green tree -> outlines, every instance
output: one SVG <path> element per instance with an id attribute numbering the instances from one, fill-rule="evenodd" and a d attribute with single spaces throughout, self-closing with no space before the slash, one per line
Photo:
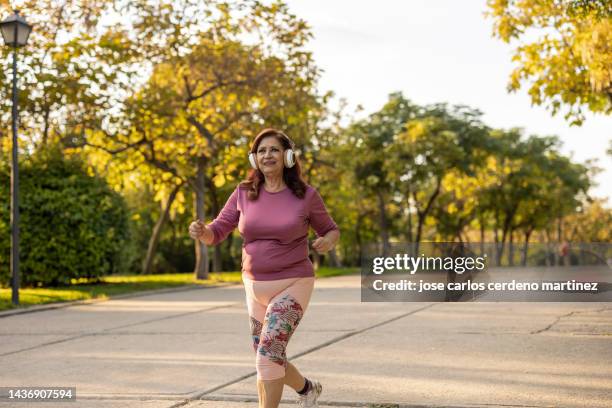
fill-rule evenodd
<path id="1" fill-rule="evenodd" d="M 547 106 L 554 115 L 564 107 L 568 109 L 564 116 L 573 125 L 580 125 L 584 120 L 583 108 L 609 115 L 612 111 L 612 30 L 612 8 L 607 0 L 582 1 L 578 0 L 563 1 L 549 0 L 488 0 L 488 16 L 494 19 L 493 35 L 508 43 L 517 42 L 513 60 L 518 65 L 512 73 L 508 87 L 509 91 L 515 91 L 529 83 L 529 94 L 533 104 Z"/>
<path id="2" fill-rule="evenodd" d="M 581 197 L 586 194 L 590 185 L 587 175 L 588 169 L 584 166 L 573 163 L 559 153 L 560 143 L 557 137 L 542 137 L 532 136 L 524 140 L 520 129 L 512 129 L 508 131 L 495 130 L 490 133 L 496 145 L 487 164 L 488 175 L 494 180 L 483 194 L 484 202 L 487 206 L 485 210 L 492 218 L 493 235 L 496 246 L 496 262 L 501 264 L 506 242 L 510 240 L 512 249 L 513 231 L 520 228 L 526 235 L 527 240 L 534 229 L 544 226 L 548 229 L 564 216 L 575 211 Z M 513 259 L 513 254 L 509 254 L 509 259 Z"/>
<path id="3" fill-rule="evenodd" d="M 360 200 L 371 200 L 372 203 L 363 208 L 365 213 L 370 213 L 370 206 L 375 205 L 376 222 L 384 253 L 388 252 L 390 238 L 394 229 L 393 221 L 396 217 L 399 208 L 392 200 L 395 177 L 390 177 L 386 168 L 384 150 L 393 143 L 395 136 L 404 131 L 407 122 L 416 117 L 419 108 L 400 93 L 391 93 L 388 101 L 381 110 L 371 115 L 367 118 L 352 124 L 346 131 L 345 139 L 350 150 L 349 154 L 352 162 L 351 170 L 354 174 L 354 180 L 359 186 Z"/>
<path id="4" fill-rule="evenodd" d="M 20 121 L 22 146 L 30 150 L 61 138 L 69 123 L 94 123 L 100 118 L 99 114 L 110 110 L 120 102 L 124 89 L 129 87 L 134 77 L 141 74 L 132 66 L 134 54 L 126 32 L 105 24 L 102 17 L 112 12 L 115 1 L 107 0 L 98 0 L 83 2 L 72 2 L 48 0 L 29 0 L 21 2 L 20 13 L 35 27 L 30 36 L 27 46 L 19 50 Z M 11 107 L 10 98 L 3 98 L 0 104 L 0 132 L 7 133 L 10 128 Z M 9 55 L 12 50 L 8 47 L 2 47 L 1 52 L 4 69 L 0 70 L 0 81 L 10 85 L 11 72 Z M 13 12 L 7 1 L 0 4 L 0 14 L 5 16 Z"/>
<path id="5" fill-rule="evenodd" d="M 610 227 L 612 224 L 612 209 L 608 206 L 607 199 L 595 199 L 590 202 L 584 202 L 576 212 L 567 216 L 564 220 L 565 228 L 564 235 L 564 239 L 570 242 L 587 243 L 612 243 L 612 231 Z"/>
<path id="6" fill-rule="evenodd" d="M 422 239 L 426 219 L 431 215 L 435 204 L 443 190 L 443 185 L 458 182 L 457 177 L 473 174 L 473 165 L 478 162 L 486 136 L 486 129 L 480 120 L 481 112 L 462 106 L 455 106 L 450 108 L 445 104 L 438 104 L 421 109 L 417 118 L 408 121 L 405 125 L 405 131 L 398 133 L 385 151 L 385 168 L 392 179 L 398 184 L 399 194 L 408 198 L 408 216 L 415 210 L 417 222 L 414 240 L 417 244 L 415 251 L 418 251 L 418 244 Z M 449 211 L 454 211 L 458 203 L 455 199 L 454 204 L 446 203 Z M 452 237 L 457 236 L 464 227 L 457 225 Z M 472 217 L 468 216 L 461 224 Z"/>
<path id="7" fill-rule="evenodd" d="M 40 151 L 21 162 L 20 236 L 21 281 L 24 286 L 70 284 L 71 279 L 92 278 L 123 271 L 130 262 L 133 253 L 131 245 L 128 212 L 123 198 L 109 187 L 103 179 L 88 174 L 86 166 L 80 159 L 65 157 L 57 146 Z M 8 283 L 10 237 L 9 212 L 9 172 L 4 159 L 2 163 L 0 190 L 0 280 L 4 284 Z"/>
<path id="8" fill-rule="evenodd" d="M 253 1 L 237 10 L 224 3 L 217 4 L 215 17 L 208 21 L 209 26 L 181 44 L 180 51 L 164 53 L 159 44 L 148 44 L 146 35 L 153 21 L 160 18 L 158 9 L 143 5 L 137 11 L 140 22 L 136 26 L 143 54 L 158 62 L 144 85 L 125 100 L 119 115 L 115 115 L 109 123 L 102 122 L 99 129 L 88 129 L 77 124 L 72 129 L 69 142 L 74 146 L 92 147 L 114 156 L 125 153 L 126 163 L 137 163 L 154 168 L 165 176 L 158 183 L 166 186 L 165 190 L 169 195 L 181 184 L 189 186 L 194 193 L 194 217 L 206 219 L 205 202 L 208 185 L 217 207 L 229 191 L 218 195 L 215 190 L 245 171 L 245 160 L 232 160 L 237 157 L 246 158 L 248 140 L 260 130 L 252 127 L 277 126 L 289 129 L 297 142 L 307 140 L 312 107 L 316 109 L 319 102 L 314 88 L 318 72 L 309 54 L 301 49 L 310 35 L 307 26 L 289 12 L 283 3 L 274 3 L 268 7 Z M 196 278 L 206 278 L 208 271 L 208 252 L 203 243 L 196 242 Z M 167 5 L 163 12 L 180 14 L 175 5 Z M 152 255 L 155 242 L 151 242 L 148 259 Z M 160 232 L 156 226 L 152 239 Z M 221 172 L 212 175 L 211 168 Z"/>

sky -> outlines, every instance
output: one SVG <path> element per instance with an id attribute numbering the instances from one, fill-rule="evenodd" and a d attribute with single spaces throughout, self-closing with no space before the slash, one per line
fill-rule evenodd
<path id="1" fill-rule="evenodd" d="M 414 103 L 421 105 L 442 102 L 467 105 L 483 112 L 483 122 L 491 127 L 507 129 L 514 127 L 522 127 L 527 135 L 557 135 L 563 142 L 562 152 L 582 164 L 588 159 L 596 158 L 603 171 L 595 180 L 599 185 L 591 190 L 592 196 L 612 198 L 612 157 L 605 155 L 612 135 L 612 117 L 588 114 L 586 122 L 580 127 L 570 127 L 561 114 L 554 117 L 544 107 L 532 106 L 525 88 L 513 94 L 506 91 L 509 76 L 514 66 L 511 60 L 514 47 L 492 37 L 492 20 L 484 16 L 486 0 L 379 0 L 375 2 L 362 0 L 287 0 L 290 11 L 308 22 L 315 36 L 307 48 L 312 51 L 317 64 L 323 71 L 319 86 L 321 91 L 333 90 L 339 97 L 346 98 L 352 108 L 359 104 L 364 108 L 363 115 L 375 112 L 383 106 L 391 92 L 400 91 Z"/>

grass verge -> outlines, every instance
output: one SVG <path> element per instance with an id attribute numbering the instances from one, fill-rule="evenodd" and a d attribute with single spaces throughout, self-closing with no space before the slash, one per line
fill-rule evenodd
<path id="1" fill-rule="evenodd" d="M 224 282 L 241 283 L 241 272 L 232 272 L 210 273 L 208 280 L 196 280 L 193 273 L 121 276 L 106 276 L 97 281 L 87 280 L 73 280 L 71 285 L 66 287 L 28 288 L 22 288 L 19 292 L 20 305 L 16 308 L 26 308 L 35 305 L 90 299 L 104 299 L 123 294 L 132 293 L 142 291 L 177 287 L 189 285 L 198 286 L 209 286 Z M 335 268 L 321 267 L 316 272 L 316 276 L 321 278 L 359 273 L 359 268 Z M 11 301 L 11 288 L 0 288 L 0 311 L 15 308 Z"/>

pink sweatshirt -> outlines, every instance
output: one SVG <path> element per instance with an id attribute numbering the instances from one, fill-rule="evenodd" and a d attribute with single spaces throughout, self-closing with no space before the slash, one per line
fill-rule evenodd
<path id="1" fill-rule="evenodd" d="M 254 280 L 273 280 L 297 277 L 314 277 L 313 266 L 308 257 L 308 229 L 310 224 L 318 236 L 324 236 L 327 232 L 339 228 L 328 213 L 321 197 L 315 188 L 308 185 L 303 200 L 295 196 L 289 188 L 273 193 L 268 192 L 261 185 L 258 199 L 254 201 L 247 200 L 247 190 L 238 185 L 215 220 L 208 225 L 214 233 L 213 246 L 223 241 L 237 226 L 243 239 L 242 252 L 242 273 L 248 278 Z"/>

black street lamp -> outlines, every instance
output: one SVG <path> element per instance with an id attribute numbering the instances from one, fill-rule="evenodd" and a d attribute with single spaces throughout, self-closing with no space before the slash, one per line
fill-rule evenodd
<path id="1" fill-rule="evenodd" d="M 12 303 L 19 306 L 19 289 L 20 285 L 19 274 L 19 216 L 18 201 L 19 184 L 18 161 L 18 141 L 17 137 L 18 121 L 17 66 L 17 48 L 26 45 L 30 33 L 32 28 L 19 14 L 19 10 L 14 10 L 14 14 L 10 16 L 0 23 L 0 28 L 5 44 L 9 46 L 13 47 L 13 71 L 12 104 L 12 154 L 11 177 L 11 238 L 11 271 Z"/>

